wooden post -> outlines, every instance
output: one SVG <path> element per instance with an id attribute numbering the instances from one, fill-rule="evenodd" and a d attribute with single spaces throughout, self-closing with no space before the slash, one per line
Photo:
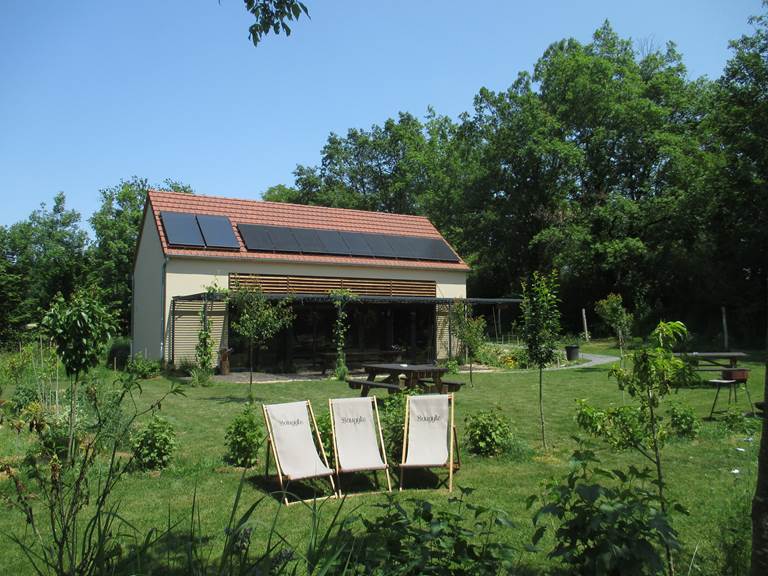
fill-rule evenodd
<path id="1" fill-rule="evenodd" d="M 725 306 L 721 306 L 721 312 L 723 332 L 724 346 L 725 351 L 730 351 L 729 345 L 729 341 L 727 321 L 727 317 L 726 310 Z"/>
<path id="2" fill-rule="evenodd" d="M 586 312 L 584 308 L 581 309 L 582 316 L 583 330 L 585 341 L 588 342 L 590 341 L 586 316 Z"/>

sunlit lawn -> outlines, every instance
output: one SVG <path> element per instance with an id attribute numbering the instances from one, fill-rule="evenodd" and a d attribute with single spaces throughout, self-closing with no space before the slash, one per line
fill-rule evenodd
<path id="1" fill-rule="evenodd" d="M 550 451 L 543 453 L 539 446 L 537 373 L 533 372 L 475 373 L 475 387 L 466 386 L 457 394 L 456 411 L 460 442 L 466 414 L 498 406 L 510 417 L 520 438 L 537 450 L 531 461 L 523 463 L 473 457 L 462 447 L 462 468 L 455 478 L 456 485 L 475 488 L 473 501 L 505 510 L 518 526 L 506 536 L 520 549 L 522 563 L 532 567 L 555 566 L 544 555 L 522 551 L 532 535 L 531 514 L 524 503 L 529 495 L 539 492 L 542 482 L 565 474 L 578 430 L 574 420 L 575 400 L 583 398 L 598 406 L 619 405 L 623 397 L 608 375 L 609 366 L 546 372 L 545 377 L 545 408 Z M 222 459 L 225 428 L 247 399 L 247 384 L 216 384 L 211 387 L 186 389 L 186 397 L 172 397 L 163 403 L 162 414 L 176 427 L 179 448 L 172 466 L 158 474 L 134 473 L 126 477 L 114 496 L 122 501 L 122 515 L 141 530 L 166 527 L 169 521 L 184 521 L 178 530 L 186 530 L 194 492 L 197 496 L 203 529 L 210 538 L 214 556 L 220 547 L 231 506 L 242 472 L 225 466 Z M 705 422 L 701 437 L 693 441 L 670 441 L 664 451 L 670 495 L 690 509 L 690 516 L 674 517 L 684 545 L 679 564 L 687 567 L 692 553 L 697 549 L 695 562 L 708 574 L 717 550 L 723 514 L 732 504 L 734 497 L 753 485 L 758 441 L 746 442 L 743 434 L 720 434 L 716 423 Z M 327 412 L 327 398 L 357 394 L 335 380 L 257 385 L 255 392 L 258 402 L 278 402 L 311 399 L 317 413 Z M 289 540 L 298 542 L 307 529 L 308 511 L 300 506 L 281 508 L 274 498 L 266 498 L 257 519 L 267 524 L 280 508 L 279 528 Z M 715 392 L 709 388 L 696 388 L 672 395 L 671 401 L 692 405 L 699 417 L 707 417 Z M 4 536 L 0 543 L 0 574 L 30 573 L 17 549 Z M 5 425 L 0 431 L 0 457 L 23 454 L 30 436 L 18 436 Z M 246 505 L 266 496 L 261 468 L 248 473 L 244 496 Z M 5 508 L 0 515 L 0 532 L 22 534 L 25 529 L 21 515 Z M 149 403 L 167 391 L 169 381 L 159 378 L 145 383 L 140 405 Z M 632 452 L 618 454 L 605 450 L 600 453 L 605 466 L 644 462 Z M 762 399 L 763 368 L 751 361 L 750 387 L 753 400 Z M 445 505 L 446 491 L 421 489 L 407 491 L 401 496 L 427 498 L 438 506 Z M 383 496 L 373 495 L 353 498 L 343 505 L 364 513 Z M 614 353 L 609 343 L 594 343 L 581 348 L 589 352 Z M 3 491 L 9 493 L 11 483 L 0 479 Z M 256 529 L 254 539 L 258 541 L 263 532 Z M 328 503 L 328 513 L 340 503 Z"/>

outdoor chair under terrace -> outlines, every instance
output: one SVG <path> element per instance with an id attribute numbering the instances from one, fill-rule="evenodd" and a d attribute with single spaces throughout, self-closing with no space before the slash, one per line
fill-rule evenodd
<path id="1" fill-rule="evenodd" d="M 275 460 L 278 480 L 283 494 L 284 504 L 289 505 L 286 489 L 291 481 L 328 477 L 334 497 L 336 493 L 336 488 L 332 477 L 334 472 L 329 466 L 319 433 L 310 401 L 301 401 L 281 404 L 263 405 L 264 416 L 268 434 L 267 462 L 265 474 L 268 473 L 270 452 Z M 313 430 L 318 443 L 313 438 Z"/>
<path id="2" fill-rule="evenodd" d="M 356 398 L 329 399 L 336 472 L 338 480 L 339 494 L 341 494 L 341 473 L 372 472 L 378 487 L 377 471 L 384 470 L 389 491 L 391 492 L 391 483 L 377 406 L 375 397 L 358 397 Z"/>
<path id="3" fill-rule="evenodd" d="M 445 395 L 419 395 L 407 397 L 405 416 L 402 461 L 400 467 L 400 490 L 403 489 L 404 472 L 406 468 L 425 468 L 448 467 L 448 492 L 452 491 L 454 470 L 460 466 L 460 458 L 457 463 L 453 457 L 458 455 L 457 437 L 454 422 L 454 394 Z"/>

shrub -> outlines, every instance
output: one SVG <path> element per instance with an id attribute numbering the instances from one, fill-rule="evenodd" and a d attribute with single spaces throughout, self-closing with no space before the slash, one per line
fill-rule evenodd
<path id="1" fill-rule="evenodd" d="M 171 424 L 155 414 L 146 426 L 133 437 L 131 442 L 135 465 L 140 469 L 146 470 L 153 469 L 161 469 L 167 466 L 176 447 L 175 433 Z"/>
<path id="2" fill-rule="evenodd" d="M 695 438 L 699 433 L 701 429 L 701 424 L 691 407 L 679 405 L 672 405 L 669 412 L 670 420 L 670 426 L 672 430 L 677 436 L 687 438 Z"/>
<path id="3" fill-rule="evenodd" d="M 126 362 L 126 371 L 136 376 L 140 379 L 149 379 L 157 376 L 160 372 L 160 363 L 157 361 L 146 359 L 140 352 Z"/>
<path id="4" fill-rule="evenodd" d="M 750 482 L 739 481 L 727 502 L 718 522 L 718 532 L 717 545 L 719 570 L 715 573 L 725 576 L 747 576 L 750 572 L 752 529 L 752 521 L 751 516 L 754 476 Z"/>
<path id="5" fill-rule="evenodd" d="M 107 367 L 111 368 L 115 367 L 119 370 L 124 369 L 129 361 L 131 349 L 131 342 L 129 338 L 123 337 L 118 338 L 114 338 L 110 343 L 107 354 Z"/>
<path id="6" fill-rule="evenodd" d="M 452 358 L 445 362 L 445 366 L 448 374 L 454 375 L 459 373 L 459 363 L 456 359 Z"/>
<path id="7" fill-rule="evenodd" d="M 380 409 L 379 411 L 382 431 L 385 447 L 389 461 L 394 462 L 400 462 L 402 457 L 403 439 L 406 397 L 412 392 L 408 391 L 400 394 L 389 395 L 380 401 Z"/>
<path id="8" fill-rule="evenodd" d="M 195 367 L 191 369 L 190 376 L 190 385 L 194 387 L 206 387 L 212 385 L 212 372 L 208 369 Z"/>
<path id="9" fill-rule="evenodd" d="M 251 467 L 257 464 L 259 460 L 259 451 L 265 439 L 266 435 L 262 418 L 254 404 L 248 403 L 240 414 L 235 417 L 226 430 L 225 437 L 226 446 L 225 461 L 233 465 L 243 467 Z"/>
<path id="10" fill-rule="evenodd" d="M 499 409 L 482 411 L 471 414 L 466 419 L 466 435 L 468 449 L 471 453 L 483 456 L 496 456 L 506 453 L 511 446 L 514 437 L 509 420 Z"/>
<path id="11" fill-rule="evenodd" d="M 326 412 L 318 415 L 316 419 L 318 430 L 328 462 L 333 468 L 334 464 L 334 457 L 332 429 L 330 413 Z"/>
<path id="12" fill-rule="evenodd" d="M 758 419 L 745 416 L 743 413 L 731 406 L 730 405 L 721 420 L 721 424 L 728 433 L 753 434 L 759 430 L 761 423 Z"/>
<path id="13" fill-rule="evenodd" d="M 580 450 L 573 454 L 575 465 L 563 482 L 553 482 L 548 485 L 544 496 L 532 495 L 528 501 L 529 507 L 537 501 L 543 501 L 543 505 L 534 515 L 534 525 L 538 526 L 533 537 L 534 545 L 538 544 L 546 529 L 541 517 L 548 515 L 554 516 L 559 523 L 554 532 L 555 546 L 549 554 L 549 558 L 559 558 L 569 566 L 572 574 L 636 576 L 663 573 L 665 568 L 663 546 L 678 550 L 677 534 L 670 524 L 667 516 L 660 511 L 657 496 L 645 487 L 653 481 L 649 469 L 639 470 L 631 465 L 628 470 L 601 470 L 593 474 L 592 465 L 600 463 L 590 450 Z M 611 480 L 611 485 L 600 485 L 598 478 Z"/>
<path id="14" fill-rule="evenodd" d="M 24 408 L 33 403 L 41 401 L 37 388 L 32 384 L 25 382 L 20 382 L 17 385 L 12 396 L 11 401 L 13 405 L 12 409 L 16 414 L 20 414 Z"/>

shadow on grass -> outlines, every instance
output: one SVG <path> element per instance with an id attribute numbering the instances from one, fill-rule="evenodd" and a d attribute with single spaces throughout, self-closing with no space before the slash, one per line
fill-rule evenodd
<path id="1" fill-rule="evenodd" d="M 202 398 L 200 400 L 207 401 L 212 401 L 216 402 L 220 404 L 229 404 L 234 403 L 241 404 L 245 404 L 252 401 L 246 396 L 225 395 L 227 396 L 213 396 Z M 252 400 L 254 402 L 264 402 L 267 400 L 262 397 L 258 397 L 254 396 Z"/>
<path id="2" fill-rule="evenodd" d="M 324 478 L 314 479 L 290 482 L 285 487 L 289 503 L 304 500 L 321 499 L 332 495 L 330 482 Z M 269 476 L 265 478 L 262 472 L 253 476 L 247 478 L 247 482 L 258 490 L 268 495 L 273 498 L 278 502 L 283 503 L 283 493 L 281 490 L 276 476 Z"/>

